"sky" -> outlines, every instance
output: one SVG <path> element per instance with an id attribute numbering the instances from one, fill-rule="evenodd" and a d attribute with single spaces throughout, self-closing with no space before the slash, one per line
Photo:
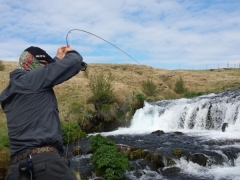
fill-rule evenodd
<path id="1" fill-rule="evenodd" d="M 100 0 L 40 0 L 0 0 L 0 59 L 6 61 L 18 61 L 19 57 L 24 50 L 30 46 L 37 46 L 43 49 L 54 58 L 59 47 L 67 44 L 66 39 L 71 46 L 82 55 L 85 63 L 123 63 L 147 65 L 155 68 L 174 69 L 210 69 L 232 67 L 240 67 L 240 0 Z M 94 36 L 84 32 L 75 30 L 68 33 L 71 29 L 78 29 L 89 32 L 102 38 L 119 48 L 119 49 Z"/>

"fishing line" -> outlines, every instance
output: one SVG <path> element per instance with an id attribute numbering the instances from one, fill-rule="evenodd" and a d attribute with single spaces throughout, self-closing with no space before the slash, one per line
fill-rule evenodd
<path id="1" fill-rule="evenodd" d="M 136 62 L 140 65 L 142 65 L 140 63 L 128 54 L 113 44 L 106 40 L 94 34 L 84 30 L 77 29 L 73 29 L 69 31 L 66 36 L 66 41 L 67 47 L 69 45 L 68 40 L 68 34 L 72 32 L 73 31 L 79 31 L 87 33 L 96 37 L 108 43 L 116 48 L 122 52 Z"/>

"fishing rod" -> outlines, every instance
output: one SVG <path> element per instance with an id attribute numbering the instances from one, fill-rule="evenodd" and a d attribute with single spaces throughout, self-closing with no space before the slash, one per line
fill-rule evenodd
<path id="1" fill-rule="evenodd" d="M 136 62 L 140 65 L 142 65 L 140 63 L 128 54 L 113 44 L 106 40 L 94 34 L 84 30 L 78 29 L 73 29 L 69 31 L 66 36 L 66 41 L 67 47 L 69 45 L 68 40 L 68 34 L 72 32 L 73 31 L 79 31 L 87 33 L 96 37 L 108 43 L 116 48 L 122 52 Z"/>

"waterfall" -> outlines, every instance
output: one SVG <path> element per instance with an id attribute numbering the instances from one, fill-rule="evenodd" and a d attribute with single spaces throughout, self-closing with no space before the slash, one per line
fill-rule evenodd
<path id="1" fill-rule="evenodd" d="M 175 100 L 164 100 L 152 103 L 145 102 L 144 107 L 141 109 L 137 110 L 133 117 L 132 122 L 130 127 L 131 131 L 150 131 L 159 129 L 164 130 L 189 130 L 193 131 L 210 130 L 217 130 L 221 131 L 222 123 L 228 123 L 227 131 L 240 131 L 240 117 L 239 113 L 240 101 L 240 90 L 236 90 L 218 94 L 211 94 L 189 99 L 184 98 Z"/>

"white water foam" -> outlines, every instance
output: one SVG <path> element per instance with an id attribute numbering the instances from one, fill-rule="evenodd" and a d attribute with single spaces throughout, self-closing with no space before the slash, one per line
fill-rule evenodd
<path id="1" fill-rule="evenodd" d="M 240 157 L 239 155 L 235 162 L 235 166 L 234 167 L 230 166 L 229 165 L 228 163 L 224 163 L 222 166 L 218 166 L 214 165 L 205 167 L 199 165 L 195 163 L 189 162 L 182 158 L 180 160 L 177 164 L 177 166 L 181 168 L 182 172 L 182 173 L 186 173 L 190 175 L 192 175 L 196 177 L 206 178 L 207 179 L 220 180 L 224 179 L 225 180 L 239 180 L 240 178 Z"/>

